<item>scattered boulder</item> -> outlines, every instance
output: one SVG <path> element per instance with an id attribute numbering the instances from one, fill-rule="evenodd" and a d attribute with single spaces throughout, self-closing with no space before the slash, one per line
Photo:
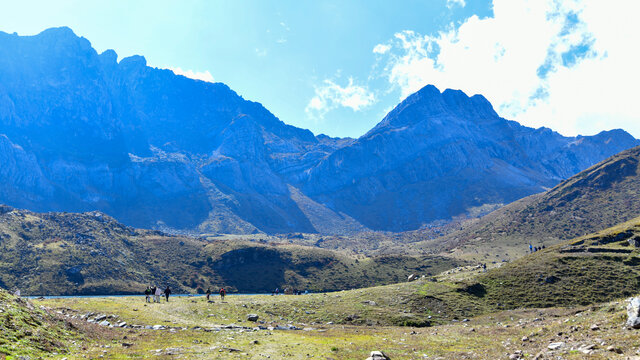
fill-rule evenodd
<path id="1" fill-rule="evenodd" d="M 548 345 L 548 349 L 551 350 L 557 350 L 563 347 L 564 347 L 565 343 L 563 342 L 556 342 Z"/>
<path id="2" fill-rule="evenodd" d="M 637 248 L 640 247 L 640 237 L 637 236 L 628 240 L 629 245 L 630 245 Z"/>
<path id="3" fill-rule="evenodd" d="M 248 314 L 247 316 L 247 320 L 253 322 L 257 322 L 259 318 L 260 317 L 256 314 Z"/>
<path id="4" fill-rule="evenodd" d="M 551 284 L 555 283 L 560 280 L 558 277 L 551 275 L 553 276 L 546 277 L 544 280 L 545 283 Z"/>
<path id="5" fill-rule="evenodd" d="M 407 279 L 408 279 L 409 282 L 416 280 L 419 277 L 415 274 L 410 274 L 412 275 L 409 275 Z"/>
<path id="6" fill-rule="evenodd" d="M 628 319 L 626 323 L 627 326 L 636 329 L 640 329 L 640 297 L 635 297 L 630 299 L 629 304 L 627 307 L 627 311 Z"/>
<path id="7" fill-rule="evenodd" d="M 608 346 L 606 350 L 610 352 L 613 352 L 618 354 L 622 354 L 623 352 L 622 350 L 616 347 L 612 346 Z"/>
<path id="8" fill-rule="evenodd" d="M 390 358 L 380 351 L 372 351 L 370 354 L 369 358 L 365 359 L 368 360 L 390 360 Z"/>

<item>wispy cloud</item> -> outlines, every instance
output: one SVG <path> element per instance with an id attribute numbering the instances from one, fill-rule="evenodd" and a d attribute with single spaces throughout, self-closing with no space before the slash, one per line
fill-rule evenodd
<path id="1" fill-rule="evenodd" d="M 476 16 L 470 17 L 460 25 L 433 35 L 423 35 L 410 31 L 398 32 L 389 42 L 376 46 L 373 51 L 380 56 L 382 76 L 405 97 L 427 84 L 433 84 L 442 89 L 449 88 L 461 89 L 470 94 L 481 93 L 494 103 L 502 116 L 513 118 L 531 126 L 549 126 L 566 134 L 591 133 L 603 128 L 622 127 L 640 132 L 640 115 L 635 106 L 640 79 L 637 63 L 640 52 L 635 44 L 640 43 L 640 22 L 635 18 L 640 9 L 640 1 L 623 1 L 617 6 L 597 0 L 543 1 L 511 0 L 493 0 L 494 16 L 481 19 Z"/>
<path id="2" fill-rule="evenodd" d="M 466 4 L 465 0 L 447 0 L 447 7 L 450 9 L 454 7 L 455 6 L 465 7 L 466 5 Z"/>
<path id="3" fill-rule="evenodd" d="M 342 107 L 350 108 L 354 111 L 359 111 L 367 108 L 376 102 L 375 95 L 364 86 L 355 85 L 353 78 L 349 78 L 347 85 L 343 87 L 333 81 L 328 79 L 324 80 L 323 84 L 315 88 L 315 95 L 308 104 L 305 111 L 311 118 L 318 119 L 322 119 L 330 111 Z"/>
<path id="4" fill-rule="evenodd" d="M 384 54 L 391 50 L 391 45 L 387 44 L 377 44 L 373 49 L 373 53 L 378 54 Z"/>
<path id="5" fill-rule="evenodd" d="M 212 75 L 208 70 L 203 72 L 199 72 L 191 70 L 184 70 L 179 67 L 174 67 L 176 68 L 167 68 L 172 71 L 177 75 L 181 75 L 192 79 L 200 80 L 208 82 L 214 82 L 214 79 Z"/>
<path id="6" fill-rule="evenodd" d="M 267 55 L 268 53 L 269 52 L 265 49 L 261 49 L 257 48 L 256 47 L 255 52 L 258 57 L 263 57 Z"/>

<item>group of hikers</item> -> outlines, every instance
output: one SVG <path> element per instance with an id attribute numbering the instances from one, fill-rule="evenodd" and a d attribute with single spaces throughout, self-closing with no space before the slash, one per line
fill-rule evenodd
<path id="1" fill-rule="evenodd" d="M 152 286 L 154 287 L 148 286 L 144 292 L 145 296 L 145 301 L 148 303 L 152 302 L 151 301 L 152 296 L 153 298 L 153 302 L 156 303 L 160 303 L 160 300 L 163 295 L 165 296 L 167 302 L 169 301 L 169 297 L 172 292 L 169 286 L 167 286 L 163 291 L 160 287 Z"/>
<path id="2" fill-rule="evenodd" d="M 148 285 L 144 292 L 145 296 L 145 301 L 148 303 L 154 302 L 160 303 L 162 295 L 164 295 L 167 303 L 169 300 L 169 298 L 172 292 L 168 285 L 163 291 L 160 287 L 154 286 L 152 287 Z M 223 287 L 218 292 L 223 301 L 226 295 L 226 291 Z M 206 292 L 206 298 L 209 302 L 212 292 L 209 287 Z"/>
<path id="3" fill-rule="evenodd" d="M 303 294 L 302 290 L 300 290 L 293 288 L 285 288 L 282 292 L 282 294 L 293 295 L 301 295 Z M 280 294 L 280 290 L 281 289 L 277 288 L 276 289 L 272 291 L 272 296 L 274 295 L 278 295 Z M 307 294 L 308 292 L 309 291 L 304 291 L 304 294 Z"/>
<path id="4" fill-rule="evenodd" d="M 221 298 L 221 302 L 222 300 L 223 302 L 226 295 L 226 291 L 224 288 L 220 288 L 220 289 L 218 292 Z M 209 301 L 210 301 L 210 297 L 212 293 L 211 289 L 209 287 L 206 292 L 206 300 Z"/>
<path id="5" fill-rule="evenodd" d="M 544 244 L 538 247 L 534 246 L 533 247 L 530 243 L 529 245 L 529 249 L 530 253 L 536 252 L 540 250 L 545 249 L 545 245 Z"/>

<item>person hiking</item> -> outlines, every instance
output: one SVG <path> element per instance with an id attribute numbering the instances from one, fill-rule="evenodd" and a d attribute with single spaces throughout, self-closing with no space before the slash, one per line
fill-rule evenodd
<path id="1" fill-rule="evenodd" d="M 162 295 L 162 289 L 161 291 L 160 287 L 156 287 L 154 294 L 154 302 L 160 303 L 160 298 Z"/>
<path id="2" fill-rule="evenodd" d="M 144 291 L 145 297 L 145 302 L 150 303 L 151 301 L 151 297 L 152 291 L 150 286 L 147 286 L 146 290 Z"/>
<path id="3" fill-rule="evenodd" d="M 209 301 L 210 301 L 210 297 L 211 293 L 212 293 L 210 288 L 207 288 L 206 293 L 206 300 Z"/>
<path id="4" fill-rule="evenodd" d="M 172 292 L 169 286 L 168 285 L 164 291 L 164 293 L 166 298 L 166 302 L 170 301 L 169 300 L 169 297 Z"/>
<path id="5" fill-rule="evenodd" d="M 219 293 L 221 297 L 221 301 L 225 301 L 224 300 L 226 294 L 226 290 L 224 288 L 220 288 Z"/>
<path id="6" fill-rule="evenodd" d="M 530 243 L 529 246 L 530 253 L 533 252 L 533 247 Z"/>

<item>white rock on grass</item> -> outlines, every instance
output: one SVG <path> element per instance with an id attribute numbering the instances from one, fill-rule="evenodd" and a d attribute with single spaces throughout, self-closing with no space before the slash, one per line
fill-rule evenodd
<path id="1" fill-rule="evenodd" d="M 548 345 L 548 349 L 551 350 L 557 350 L 563 347 L 564 347 L 565 343 L 563 342 L 556 342 Z"/>
<path id="2" fill-rule="evenodd" d="M 380 351 L 372 351 L 370 354 L 369 358 L 365 359 L 368 360 L 390 360 L 390 358 Z"/>
<path id="3" fill-rule="evenodd" d="M 628 319 L 626 323 L 627 326 L 636 329 L 640 329 L 640 297 L 635 297 L 630 299 L 627 307 L 627 311 Z"/>

